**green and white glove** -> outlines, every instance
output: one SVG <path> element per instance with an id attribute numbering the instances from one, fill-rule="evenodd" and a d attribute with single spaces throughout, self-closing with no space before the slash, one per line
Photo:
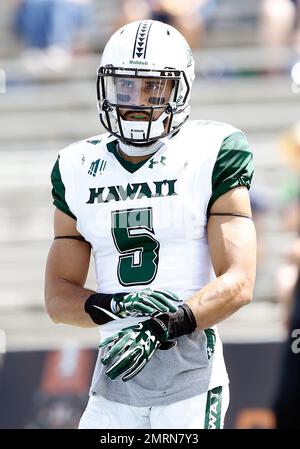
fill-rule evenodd
<path id="1" fill-rule="evenodd" d="M 99 347 L 107 349 L 105 353 L 101 358 L 101 362 L 105 365 L 111 365 L 106 369 L 105 373 L 112 381 L 119 376 L 123 375 L 122 380 L 126 381 L 130 379 L 140 372 L 149 361 L 157 349 L 167 350 L 177 344 L 175 338 L 192 333 L 196 329 L 197 325 L 195 317 L 190 307 L 186 304 L 180 305 L 175 313 L 157 313 L 149 319 L 139 323 L 122 329 L 118 332 L 102 341 Z"/>
<path id="2" fill-rule="evenodd" d="M 124 296 L 119 296 L 117 295 L 113 297 L 111 304 L 112 311 L 119 317 L 124 318 L 131 315 L 139 316 L 146 315 L 152 315 L 157 312 L 176 312 L 177 308 L 171 301 L 181 302 L 180 301 L 177 295 L 165 289 L 156 289 L 146 288 L 139 291 L 130 293 Z"/>
<path id="3" fill-rule="evenodd" d="M 123 375 L 122 380 L 127 381 L 139 373 L 148 362 L 154 354 L 156 350 L 161 344 L 165 344 L 169 338 L 168 327 L 158 318 L 154 317 L 143 322 L 128 327 L 121 330 L 112 336 L 104 340 L 100 344 L 99 348 L 108 347 L 107 352 L 102 356 L 101 361 L 104 365 L 111 364 L 105 372 L 108 377 L 112 380 L 116 379 L 118 376 Z M 172 343 L 167 347 L 171 347 L 173 342 L 169 342 Z"/>

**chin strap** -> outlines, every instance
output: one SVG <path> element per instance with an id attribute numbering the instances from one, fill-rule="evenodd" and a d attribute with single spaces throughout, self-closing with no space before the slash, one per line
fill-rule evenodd
<path id="1" fill-rule="evenodd" d="M 126 154 L 128 156 L 144 156 L 152 154 L 156 152 L 161 148 L 164 143 L 159 140 L 146 146 L 139 146 L 129 145 L 119 141 L 119 146 L 122 152 Z"/>

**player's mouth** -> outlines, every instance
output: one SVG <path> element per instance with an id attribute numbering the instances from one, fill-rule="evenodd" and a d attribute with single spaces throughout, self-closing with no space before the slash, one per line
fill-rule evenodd
<path id="1" fill-rule="evenodd" d="M 123 119 L 129 121 L 149 121 L 150 115 L 143 111 L 127 111 L 129 112 L 125 112 L 123 116 Z"/>

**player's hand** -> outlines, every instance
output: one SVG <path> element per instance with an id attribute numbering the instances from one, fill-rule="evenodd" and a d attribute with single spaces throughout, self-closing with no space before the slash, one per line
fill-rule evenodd
<path id="1" fill-rule="evenodd" d="M 157 312 L 176 312 L 177 306 L 172 303 L 172 301 L 180 302 L 180 301 L 177 295 L 165 289 L 156 289 L 146 288 L 139 291 L 130 293 L 123 297 L 119 297 L 117 296 L 113 298 L 116 315 L 122 318 L 132 315 L 138 316 L 145 315 L 152 315 Z"/>
<path id="2" fill-rule="evenodd" d="M 168 330 L 164 323 L 159 318 L 159 313 L 157 316 L 140 323 L 128 327 L 121 330 L 112 336 L 104 340 L 100 343 L 100 348 L 107 347 L 108 349 L 101 359 L 101 362 L 105 365 L 110 365 L 105 372 L 108 377 L 113 380 L 122 375 L 122 380 L 127 381 L 132 378 L 141 371 L 155 353 L 156 349 L 163 345 L 166 349 L 172 347 L 176 342 L 172 342 L 168 340 L 169 336 Z"/>

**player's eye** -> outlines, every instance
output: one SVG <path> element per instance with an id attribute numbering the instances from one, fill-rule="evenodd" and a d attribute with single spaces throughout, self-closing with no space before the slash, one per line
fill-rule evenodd
<path id="1" fill-rule="evenodd" d="M 147 82 L 146 84 L 146 88 L 147 92 L 151 92 L 154 93 L 158 91 L 160 86 L 158 82 Z"/>
<path id="2" fill-rule="evenodd" d="M 120 79 L 118 82 L 119 87 L 122 89 L 132 89 L 134 86 L 134 82 L 132 80 L 126 79 Z"/>

